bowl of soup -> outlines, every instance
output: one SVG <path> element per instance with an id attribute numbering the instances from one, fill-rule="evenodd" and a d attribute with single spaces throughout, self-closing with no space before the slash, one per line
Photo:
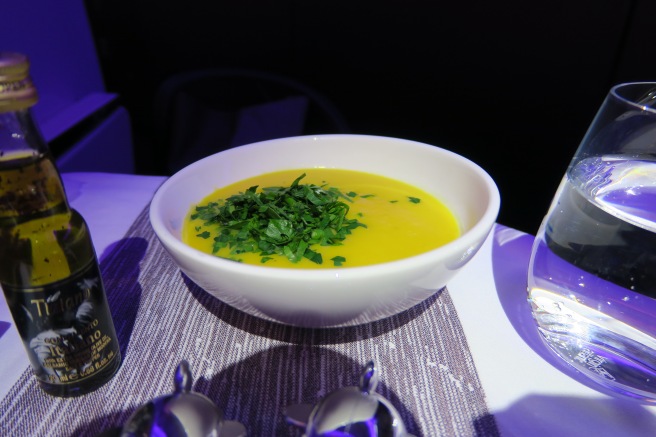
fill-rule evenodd
<path id="1" fill-rule="evenodd" d="M 500 196 L 494 180 L 480 166 L 458 154 L 436 146 L 396 138 L 362 135 L 315 135 L 270 140 L 229 149 L 197 161 L 168 178 L 155 193 L 150 206 L 150 222 L 160 242 L 187 277 L 212 296 L 248 314 L 271 321 L 303 327 L 349 326 L 372 322 L 404 312 L 440 291 L 475 255 L 493 228 L 500 208 Z"/>

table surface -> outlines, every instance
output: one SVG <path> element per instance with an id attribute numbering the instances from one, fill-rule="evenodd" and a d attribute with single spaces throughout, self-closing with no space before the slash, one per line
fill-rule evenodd
<path id="1" fill-rule="evenodd" d="M 448 285 L 449 292 L 455 305 L 485 392 L 489 409 L 495 417 L 502 436 L 581 436 L 653 435 L 656 425 L 656 407 L 612 395 L 593 385 L 566 365 L 553 357 L 542 343 L 534 326 L 526 299 L 525 279 L 533 237 L 502 225 L 497 225 L 477 255 Z M 87 220 L 98 256 L 102 261 L 108 246 L 121 239 L 165 177 L 98 173 L 71 173 L 62 175 L 70 202 Z M 28 359 L 13 323 L 3 296 L 0 300 L 0 350 L 4 354 L 0 364 L 0 397 L 4 398 L 9 390 L 29 365 Z"/>

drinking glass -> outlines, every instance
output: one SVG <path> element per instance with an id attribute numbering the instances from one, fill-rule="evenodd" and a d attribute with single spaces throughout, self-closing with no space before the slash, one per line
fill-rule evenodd
<path id="1" fill-rule="evenodd" d="M 608 389 L 648 402 L 656 401 L 656 83 L 642 83 L 619 84 L 611 89 L 571 161 L 538 232 L 532 250 L 528 276 L 528 297 L 539 332 L 552 351 L 580 372 Z"/>

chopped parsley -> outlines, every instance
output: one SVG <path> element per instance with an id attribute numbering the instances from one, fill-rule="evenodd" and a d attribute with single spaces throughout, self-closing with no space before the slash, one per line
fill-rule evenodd
<path id="1" fill-rule="evenodd" d="M 341 266 L 343 262 L 347 261 L 346 260 L 344 257 L 340 256 L 336 256 L 332 258 L 331 259 L 335 266 Z"/>
<path id="2" fill-rule="evenodd" d="M 229 249 L 229 259 L 239 260 L 239 255 L 248 252 L 257 252 L 261 257 L 261 264 L 271 260 L 273 255 L 282 255 L 295 264 L 304 258 L 321 265 L 324 261 L 317 247 L 342 245 L 345 238 L 355 229 L 367 226 L 356 219 L 348 219 L 349 204 L 357 194 L 353 192 L 345 194 L 333 187 L 319 186 L 312 184 L 299 184 L 306 174 L 299 176 L 289 187 L 266 187 L 258 191 L 258 186 L 251 187 L 244 192 L 231 196 L 224 200 L 196 206 L 195 211 L 191 216 L 192 220 L 202 220 L 204 225 L 217 228 L 212 250 L 215 255 L 222 249 Z M 347 260 L 341 256 L 331 258 L 335 266 L 340 266 Z M 196 234 L 202 238 L 210 238 L 209 230 Z"/>

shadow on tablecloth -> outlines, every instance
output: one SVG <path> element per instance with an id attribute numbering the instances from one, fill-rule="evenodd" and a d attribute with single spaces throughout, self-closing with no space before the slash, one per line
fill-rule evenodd
<path id="1" fill-rule="evenodd" d="M 496 414 L 507 423 L 517 424 L 517 429 L 531 429 L 530 434 L 539 437 L 549 435 L 621 435 L 631 435 L 642 436 L 651 435 L 656 427 L 656 419 L 639 402 L 632 399 L 620 398 L 618 394 L 595 383 L 553 353 L 543 341 L 537 329 L 527 298 L 527 280 L 528 266 L 534 237 L 510 228 L 498 227 L 495 233 L 493 245 L 493 272 L 499 299 L 505 313 L 512 326 L 525 343 L 543 359 L 561 372 L 587 387 L 611 397 L 607 400 L 590 399 L 562 396 L 530 396 L 510 406 L 505 410 Z M 604 410 L 612 411 L 617 420 L 598 420 L 598 417 L 608 417 L 609 413 Z M 633 429 L 642 429 L 646 424 L 650 425 L 641 432 L 633 434 L 627 431 Z M 562 417 L 574 418 L 571 423 Z"/>
<path id="2" fill-rule="evenodd" d="M 298 435 L 298 431 L 285 423 L 281 408 L 294 403 L 316 403 L 321 397 L 338 388 L 355 384 L 365 363 L 373 359 L 379 370 L 379 393 L 390 400 L 399 411 L 409 431 L 417 436 L 499 436 L 495 421 L 489 413 L 480 381 L 454 306 L 446 289 L 405 312 L 378 322 L 352 327 L 321 330 L 293 328 L 261 320 L 237 310 L 190 286 L 151 231 L 146 208 L 122 240 L 113 247 L 102 266 L 103 275 L 123 354 L 123 364 L 114 378 L 95 392 L 74 399 L 59 399 L 43 394 L 28 368 L 0 405 L 0 422 L 4 435 L 94 436 L 120 427 L 134 410 L 152 398 L 171 393 L 175 368 L 182 358 L 190 363 L 195 382 L 194 389 L 206 395 L 224 410 L 226 418 L 243 423 L 252 437 Z"/>

